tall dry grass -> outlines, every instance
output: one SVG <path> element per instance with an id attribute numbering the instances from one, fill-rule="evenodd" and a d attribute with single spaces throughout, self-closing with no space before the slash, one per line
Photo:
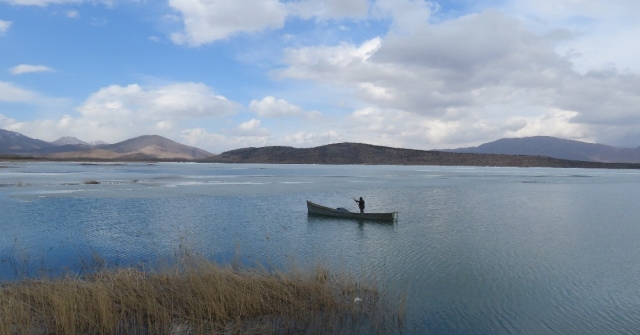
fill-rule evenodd
<path id="1" fill-rule="evenodd" d="M 0 334 L 251 334 L 386 333 L 400 322 L 401 316 L 389 312 L 375 288 L 362 286 L 350 276 L 331 274 L 321 267 L 309 272 L 294 271 L 273 273 L 263 269 L 238 269 L 234 267 L 222 267 L 206 260 L 190 258 L 183 260 L 177 265 L 155 272 L 132 268 L 105 270 L 81 277 L 71 275 L 56 279 L 24 280 L 0 286 Z"/>

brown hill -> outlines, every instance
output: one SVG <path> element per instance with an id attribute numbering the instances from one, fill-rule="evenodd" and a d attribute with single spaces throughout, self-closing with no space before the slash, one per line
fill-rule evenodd
<path id="1" fill-rule="evenodd" d="M 52 153 L 45 153 L 42 157 L 53 159 L 87 159 L 110 160 L 193 160 L 206 158 L 213 155 L 203 150 L 181 144 L 163 137 L 155 135 L 145 135 L 114 144 L 101 146 L 97 148 L 84 149 L 72 148 L 68 151 Z"/>
<path id="2" fill-rule="evenodd" d="M 606 163 L 566 160 L 540 156 L 461 153 L 451 152 L 414 150 L 355 143 L 339 143 L 310 148 L 299 149 L 291 147 L 276 146 L 257 148 L 246 148 L 233 150 L 199 161 L 208 162 L 233 163 L 262 163 L 285 164 L 360 164 L 383 165 L 434 165 L 457 166 L 502 166 L 525 167 L 621 168 L 640 168 L 640 164 Z"/>
<path id="3" fill-rule="evenodd" d="M 89 146 L 89 144 L 88 143 L 78 139 L 78 138 L 67 136 L 65 136 L 49 143 L 60 146 L 65 145 L 74 145 L 85 146 Z"/>

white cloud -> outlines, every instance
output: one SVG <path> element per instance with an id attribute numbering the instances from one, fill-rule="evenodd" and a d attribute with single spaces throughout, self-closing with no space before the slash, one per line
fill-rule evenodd
<path id="1" fill-rule="evenodd" d="M 225 39 L 240 33 L 257 33 L 270 29 L 278 29 L 283 28 L 288 17 L 298 17 L 305 19 L 317 18 L 319 20 L 349 20 L 353 19 L 362 20 L 373 17 L 369 16 L 373 11 L 375 19 L 383 19 L 392 18 L 396 30 L 403 31 L 427 24 L 429 16 L 438 7 L 432 3 L 421 0 L 378 0 L 374 2 L 367 0 L 312 0 L 290 1 L 268 0 L 169 0 L 169 6 L 178 12 L 183 26 L 183 31 L 171 33 L 170 38 L 174 43 L 192 46 L 197 46 Z"/>
<path id="2" fill-rule="evenodd" d="M 287 9 L 291 15 L 299 16 L 304 19 L 309 19 L 315 17 L 319 19 L 350 18 L 365 18 L 369 10 L 369 2 L 366 0 L 306 0 L 304 1 L 299 1 L 287 2 Z"/>
<path id="3" fill-rule="evenodd" d="M 509 3 L 509 7 L 511 7 L 518 12 L 536 15 L 549 20 L 574 20 L 584 18 L 598 19 L 599 18 L 625 18 L 632 19 L 640 10 L 640 3 L 634 0 L 618 0 L 614 2 L 603 0 L 514 0 Z"/>
<path id="4" fill-rule="evenodd" d="M 484 9 L 468 15 L 444 13 L 436 2 L 417 0 L 335 1 L 303 0 L 278 3 L 284 5 L 272 21 L 261 18 L 256 26 L 231 26 L 221 34 L 206 38 L 186 38 L 194 31 L 215 33 L 219 26 L 201 23 L 225 3 L 221 1 L 198 7 L 201 14 L 176 8 L 184 21 L 201 28 L 191 30 L 185 22 L 184 44 L 199 45 L 227 37 L 237 32 L 255 32 L 267 29 L 278 29 L 286 17 L 295 16 L 305 19 L 330 20 L 362 20 L 375 25 L 389 23 L 389 32 L 361 43 L 352 43 L 349 35 L 335 45 L 312 45 L 284 50 L 284 68 L 277 72 L 279 78 L 308 81 L 320 87 L 331 87 L 341 92 L 356 110 L 337 131 L 336 135 L 349 139 L 352 133 L 377 143 L 391 143 L 420 147 L 453 146 L 486 141 L 504 136 L 524 136 L 528 134 L 545 134 L 577 139 L 598 139 L 598 132 L 611 141 L 617 125 L 626 138 L 635 138 L 629 124 L 639 124 L 640 48 L 635 41 L 640 31 L 636 13 L 640 12 L 640 1 L 573 0 L 512 0 L 476 5 L 470 10 Z M 262 118 L 301 116 L 305 108 L 273 97 L 250 101 L 249 109 Z M 299 130 L 287 135 L 287 140 L 299 142 L 328 130 Z M 179 3 L 202 4 L 195 1 Z M 242 23 L 245 16 L 238 14 Z"/>
<path id="5" fill-rule="evenodd" d="M 253 99 L 248 108 L 262 117 L 306 117 L 313 118 L 321 116 L 321 113 L 316 111 L 310 112 L 304 112 L 301 107 L 290 103 L 283 99 L 277 99 L 271 96 L 268 96 L 259 101 Z"/>
<path id="6" fill-rule="evenodd" d="M 8 129 L 11 125 L 15 124 L 17 122 L 13 119 L 11 119 L 2 114 L 0 114 L 0 128 L 4 129 Z"/>
<path id="7" fill-rule="evenodd" d="M 77 10 L 70 10 L 66 12 L 66 16 L 69 18 L 78 18 L 79 16 L 79 14 Z"/>
<path id="8" fill-rule="evenodd" d="M 169 6 L 179 12 L 183 19 L 184 31 L 171 34 L 171 39 L 174 43 L 195 46 L 225 39 L 237 33 L 255 33 L 267 29 L 277 29 L 283 27 L 287 13 L 284 5 L 277 0 L 169 0 Z"/>
<path id="9" fill-rule="evenodd" d="M 322 145 L 342 142 L 346 141 L 345 137 L 340 134 L 336 131 L 332 130 L 316 132 L 310 132 L 300 131 L 296 133 L 289 135 L 284 135 L 282 143 L 285 145 L 297 147 L 313 147 Z"/>
<path id="10" fill-rule="evenodd" d="M 4 82 L 0 81 L 0 101 L 5 102 L 13 102 L 32 103 L 42 99 L 41 98 L 40 95 L 34 92 L 27 90 L 9 82 Z"/>
<path id="11" fill-rule="evenodd" d="M 6 33 L 12 24 L 12 23 L 13 22 L 9 21 L 0 20 L 0 35 L 2 35 Z"/>
<path id="12" fill-rule="evenodd" d="M 419 0 L 377 0 L 373 11 L 381 18 L 391 17 L 393 24 L 392 30 L 399 34 L 412 33 L 421 28 L 428 26 L 429 20 L 432 14 L 438 10 L 438 5 L 434 2 Z"/>
<path id="13" fill-rule="evenodd" d="M 271 139 L 267 136 L 229 136 L 216 133 L 212 133 L 203 128 L 195 128 L 182 131 L 180 137 L 183 143 L 194 147 L 203 148 L 208 151 L 214 153 L 219 153 L 230 150 L 246 147 L 259 147 L 269 145 Z"/>
<path id="14" fill-rule="evenodd" d="M 360 124 L 366 124 L 368 128 L 356 127 L 364 136 L 377 142 L 401 142 L 408 146 L 436 148 L 442 146 L 476 142 L 510 134 L 552 133 L 570 138 L 595 138 L 600 125 L 640 123 L 640 113 L 636 110 L 640 103 L 640 76 L 633 73 L 612 70 L 583 73 L 575 72 L 571 59 L 557 53 L 557 48 L 569 34 L 559 31 L 534 33 L 520 20 L 496 11 L 487 11 L 433 24 L 418 22 L 406 25 L 401 34 L 394 31 L 383 37 L 377 37 L 358 45 L 343 43 L 333 46 L 315 46 L 289 49 L 285 51 L 286 68 L 278 73 L 280 77 L 306 80 L 334 87 L 342 87 L 344 92 L 353 92 L 352 97 L 369 107 L 360 110 L 352 116 Z M 388 125 L 405 131 L 395 133 Z M 563 111 L 550 117 L 550 111 Z M 392 117 L 393 112 L 403 117 Z M 422 18 L 428 15 L 426 8 Z"/>
<path id="15" fill-rule="evenodd" d="M 640 47 L 635 41 L 640 34 L 639 1 L 571 0 L 514 0 L 486 2 L 453 14 L 442 10 L 434 1 L 412 0 L 168 0 L 173 13 L 164 17 L 163 23 L 173 27 L 182 24 L 170 37 L 174 43 L 193 47 L 238 36 L 277 30 L 292 48 L 285 50 L 282 62 L 276 61 L 278 79 L 306 83 L 281 96 L 295 97 L 295 103 L 272 96 L 248 98 L 248 113 L 235 117 L 247 122 L 232 121 L 227 117 L 242 110 L 242 106 L 216 94 L 204 84 L 182 83 L 153 87 L 136 85 L 104 87 L 87 98 L 77 109 L 79 114 L 67 115 L 57 120 L 41 120 L 21 123 L 0 118 L 0 122 L 25 130 L 34 129 L 53 136 L 73 134 L 86 139 L 120 140 L 146 132 L 183 138 L 191 144 L 215 151 L 240 147 L 281 144 L 310 146 L 342 141 L 351 141 L 418 148 L 439 148 L 475 145 L 506 136 L 552 135 L 575 139 L 605 140 L 611 143 L 640 143 L 640 91 Z M 15 103 L 42 103 L 47 98 L 13 83 L 0 82 L 0 101 Z M 41 6 L 88 1 L 50 0 L 0 0 L 5 3 Z M 267 68 L 274 60 L 261 52 L 248 51 L 235 59 L 251 60 Z M 12 74 L 52 70 L 45 67 L 26 69 L 12 69 Z M 325 26 L 329 32 L 319 45 L 312 41 Z M 0 20 L 0 35 L 7 32 L 12 22 Z M 298 19 L 309 20 L 302 25 L 314 32 L 298 31 Z M 324 105 L 323 114 L 308 109 L 312 102 L 314 107 Z M 209 128 L 203 120 L 215 119 L 219 123 Z M 481 6 L 495 6 L 466 15 Z M 69 17 L 76 17 L 77 11 L 69 10 Z M 375 37 L 371 33 L 389 29 Z M 153 35 L 149 41 L 161 41 Z M 467 6 L 470 1 L 456 2 Z M 222 117 L 226 127 L 220 127 Z"/>
<path id="16" fill-rule="evenodd" d="M 615 1 L 595 0 L 560 0 L 556 1 L 548 0 L 535 1 L 531 0 L 513 0 L 506 3 L 503 8 L 506 12 L 524 19 L 535 29 L 546 30 L 561 27 L 573 33 L 576 37 L 557 47 L 560 54 L 573 54 L 572 61 L 575 69 L 583 74 L 593 70 L 601 70 L 605 68 L 615 67 L 623 69 L 628 68 L 640 74 L 640 47 L 635 42 L 640 31 L 640 26 L 636 16 L 640 9 L 640 2 L 633 0 L 619 0 Z"/>
<path id="17" fill-rule="evenodd" d="M 509 131 L 504 134 L 505 137 L 550 136 L 570 139 L 588 141 L 592 141 L 588 136 L 589 131 L 587 126 L 572 121 L 579 113 L 553 108 L 546 113 L 540 116 L 532 118 L 522 118 L 527 125 L 515 131 Z"/>
<path id="18" fill-rule="evenodd" d="M 48 72 L 54 72 L 54 69 L 50 67 L 42 65 L 36 65 L 20 64 L 10 69 L 9 72 L 14 75 L 29 73 Z"/>
<path id="19" fill-rule="evenodd" d="M 125 86 L 113 85 L 103 88 L 92 94 L 77 108 L 78 116 L 66 115 L 57 120 L 45 119 L 12 123 L 10 129 L 38 138 L 53 140 L 62 136 L 75 136 L 89 141 L 102 140 L 112 143 L 147 133 L 152 133 L 174 138 L 179 135 L 183 125 L 191 120 L 219 119 L 236 113 L 242 106 L 217 94 L 205 85 L 197 83 L 176 83 L 157 87 L 146 87 L 135 84 Z M 39 97 L 35 94 L 19 88 L 14 85 L 0 82 L 0 101 L 26 102 Z"/>
<path id="20" fill-rule="evenodd" d="M 68 115 L 63 115 L 59 120 L 43 119 L 39 119 L 31 121 L 27 121 L 15 122 L 9 125 L 7 129 L 21 133 L 34 138 L 51 141 L 63 136 L 75 136 L 80 138 L 91 139 L 95 136 L 106 135 L 105 131 L 101 129 L 95 129 L 90 123 L 85 120 L 75 119 Z"/>
<path id="21" fill-rule="evenodd" d="M 270 133 L 265 128 L 261 127 L 261 121 L 258 119 L 252 119 L 242 123 L 236 128 L 235 134 L 241 136 L 266 136 Z"/>
<path id="22" fill-rule="evenodd" d="M 152 120 L 156 120 L 168 117 L 180 119 L 189 118 L 216 117 L 228 116 L 235 113 L 240 107 L 237 103 L 230 101 L 224 97 L 216 94 L 204 84 L 198 83 L 178 83 L 152 88 L 147 88 L 134 84 L 126 86 L 112 85 L 92 94 L 78 110 L 82 115 L 112 121 L 121 116 L 127 116 L 134 115 Z"/>
<path id="23" fill-rule="evenodd" d="M 182 131 L 180 138 L 182 142 L 188 145 L 203 148 L 208 151 L 214 153 L 221 153 L 225 151 L 241 148 L 250 147 L 258 147 L 278 145 L 301 147 L 311 147 L 333 143 L 343 142 L 347 139 L 341 135 L 336 131 L 331 130 L 311 132 L 305 131 L 299 131 L 294 133 L 275 136 L 271 134 L 259 134 L 239 136 L 235 134 L 230 136 L 225 134 L 213 133 L 203 128 L 195 128 Z"/>

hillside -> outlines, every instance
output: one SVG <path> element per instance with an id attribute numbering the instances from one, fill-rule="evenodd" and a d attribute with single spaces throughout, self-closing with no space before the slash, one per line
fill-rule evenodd
<path id="1" fill-rule="evenodd" d="M 610 164 L 595 162 L 575 161 L 536 156 L 482 154 L 416 150 L 395 148 L 355 143 L 339 143 L 310 148 L 296 149 L 298 148 L 277 146 L 269 147 L 236 149 L 199 161 L 206 162 L 233 163 L 261 163 L 284 164 L 360 164 L 383 165 L 432 165 L 455 166 L 497 166 L 530 167 L 617 168 L 640 168 L 640 164 Z"/>
<path id="2" fill-rule="evenodd" d="M 72 137 L 63 137 L 51 143 L 31 138 L 16 132 L 0 129 L 0 157 L 15 159 L 22 157 L 32 159 L 71 160 L 126 160 L 130 161 L 153 160 L 193 160 L 206 158 L 213 155 L 200 149 L 184 145 L 156 135 L 141 136 L 111 145 L 102 144 L 98 145 L 87 143 Z"/>
<path id="3" fill-rule="evenodd" d="M 545 136 L 534 136 L 536 137 L 514 138 L 506 138 L 474 147 L 449 150 L 455 152 L 493 154 L 545 156 L 562 159 L 601 162 L 632 163 L 640 163 L 640 148 L 618 148 L 600 144 L 596 144 Z"/>
<path id="4" fill-rule="evenodd" d="M 0 129 L 0 153 L 7 154 L 14 154 L 32 151 L 41 149 L 45 148 L 54 147 L 55 145 L 48 142 L 43 141 L 31 138 L 16 132 Z"/>
<path id="5" fill-rule="evenodd" d="M 101 146 L 97 148 L 78 150 L 73 150 L 44 155 L 45 158 L 58 159 L 99 159 L 114 160 L 118 159 L 125 160 L 189 160 L 202 159 L 213 155 L 200 149 L 181 144 L 160 136 L 154 135 L 145 135 L 114 144 Z"/>
<path id="6" fill-rule="evenodd" d="M 51 143 L 59 146 L 66 145 L 82 145 L 89 146 L 89 144 L 88 143 L 78 139 L 74 137 L 66 136 L 51 142 Z"/>
<path id="7" fill-rule="evenodd" d="M 542 136 L 516 139 L 504 139 L 482 145 L 478 147 L 444 151 L 430 151 L 396 148 L 356 143 L 340 143 L 320 146 L 312 148 L 298 148 L 279 146 L 256 148 L 245 148 L 228 151 L 218 155 L 213 155 L 206 151 L 178 143 L 157 135 L 145 135 L 113 144 L 96 146 L 71 137 L 64 137 L 56 141 L 57 145 L 28 137 L 18 133 L 0 129 L 0 159 L 29 159 L 64 160 L 171 161 L 189 161 L 227 163 L 309 164 L 343 164 L 485 166 L 542 167 L 608 168 L 640 168 L 640 149 L 626 149 Z M 607 162 L 630 162 L 634 163 L 611 163 Z"/>

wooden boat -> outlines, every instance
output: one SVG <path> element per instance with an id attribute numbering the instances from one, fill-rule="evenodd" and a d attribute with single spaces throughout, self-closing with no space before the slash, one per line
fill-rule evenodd
<path id="1" fill-rule="evenodd" d="M 308 213 L 311 214 L 351 219 L 374 220 L 393 221 L 397 216 L 397 212 L 383 213 L 367 213 L 351 212 L 347 210 L 342 208 L 338 209 L 331 208 L 316 204 L 310 201 L 307 202 Z"/>

